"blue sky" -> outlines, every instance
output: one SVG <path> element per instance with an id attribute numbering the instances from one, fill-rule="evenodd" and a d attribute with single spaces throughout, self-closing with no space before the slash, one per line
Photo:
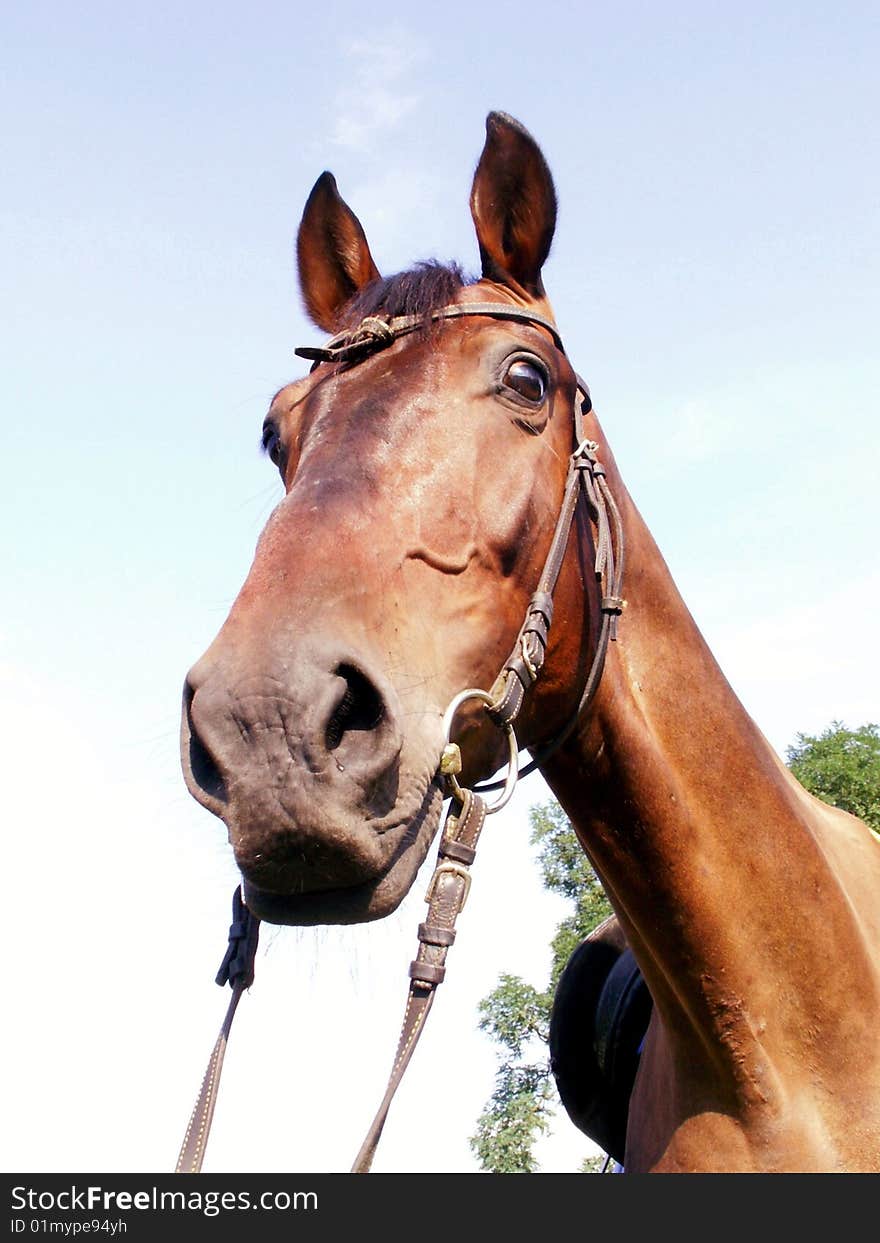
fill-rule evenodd
<path id="1" fill-rule="evenodd" d="M 2 236 L 0 512 L 5 533 L 0 644 L 8 865 L 23 962 L 17 978 L 19 1030 L 5 1034 L 18 1132 L 5 1169 L 166 1169 L 172 1160 L 223 1002 L 210 980 L 221 951 L 235 874 L 218 826 L 186 796 L 177 762 L 177 716 L 182 675 L 215 633 L 242 580 L 279 485 L 256 449 L 267 399 L 300 369 L 291 347 L 319 339 L 298 305 L 291 241 L 313 180 L 328 167 L 364 224 L 380 269 L 394 271 L 430 254 L 477 266 L 467 198 L 487 111 L 500 107 L 526 123 L 543 147 L 557 180 L 561 217 L 545 280 L 572 358 L 589 381 L 609 443 L 701 626 L 745 704 L 780 752 L 799 732 L 878 719 L 877 627 L 878 299 L 880 171 L 876 148 L 880 14 L 875 4 L 672 4 L 449 4 L 372 12 L 346 2 L 310 11 L 284 4 L 31 4 L 3 14 Z M 232 1044 L 208 1169 L 346 1169 L 383 1088 L 421 901 L 375 929 L 271 932 Z M 503 967 L 542 980 L 556 907 L 540 890 L 527 850 L 526 809 L 545 792 L 525 786 L 484 850 L 451 978 L 388 1126 L 377 1168 L 473 1168 L 465 1139 L 492 1084 L 493 1050 L 475 1033 L 475 1005 Z M 449 1044 L 469 1052 L 469 1069 L 430 1154 L 411 1152 L 433 1063 Z M 509 947 L 493 945 L 488 929 L 511 876 L 535 914 Z M 573 1168 L 576 1158 L 549 1148 L 545 1168 Z M 136 1125 L 121 1122 L 121 1097 L 131 1097 Z M 243 1150 L 238 1124 L 245 1113 L 254 1132 Z"/>

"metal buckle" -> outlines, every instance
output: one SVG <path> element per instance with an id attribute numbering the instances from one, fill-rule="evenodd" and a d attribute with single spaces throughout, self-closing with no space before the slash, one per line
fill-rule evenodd
<path id="1" fill-rule="evenodd" d="M 458 906 L 459 911 L 463 910 L 470 891 L 472 878 L 468 868 L 461 864 L 452 862 L 441 862 L 436 868 L 431 878 L 424 900 L 429 904 L 433 899 L 437 883 L 441 873 L 452 873 L 464 881 L 465 888 Z"/>

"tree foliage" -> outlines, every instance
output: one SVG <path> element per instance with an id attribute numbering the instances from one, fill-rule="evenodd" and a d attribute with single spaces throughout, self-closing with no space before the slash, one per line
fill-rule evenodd
<path id="1" fill-rule="evenodd" d="M 515 975 L 502 974 L 496 987 L 479 1005 L 479 1027 L 497 1043 L 500 1051 L 495 1090 L 479 1118 L 470 1145 L 484 1170 L 494 1172 L 534 1172 L 537 1166 L 534 1150 L 538 1138 L 548 1131 L 557 1101 L 547 1049 L 551 1008 L 558 977 L 577 945 L 611 912 L 606 896 L 562 809 L 552 801 L 530 809 L 531 843 L 538 848 L 537 857 L 545 887 L 567 899 L 572 907 L 558 927 L 551 943 L 552 963 L 548 987 L 542 992 Z M 795 743 L 787 749 L 787 764 L 800 783 L 818 798 L 853 813 L 880 832 L 880 727 L 871 723 L 852 731 L 836 720 L 819 736 L 797 734 Z M 582 1170 L 596 1172 L 602 1168 L 602 1158 L 585 1158 Z"/>
<path id="2" fill-rule="evenodd" d="M 549 1068 L 539 1065 L 523 1065 L 504 1063 L 497 1073 L 495 1091 L 478 1119 L 476 1134 L 470 1138 L 471 1147 L 484 1170 L 497 1173 L 533 1173 L 537 1167 L 533 1149 L 537 1137 L 548 1130 L 552 1106 Z"/>
<path id="3" fill-rule="evenodd" d="M 840 721 L 835 721 L 819 736 L 797 734 L 795 743 L 787 749 L 787 763 L 794 775 L 805 788 L 823 801 L 850 812 L 863 820 L 876 831 L 880 831 L 880 725 L 867 724 L 850 731 Z"/>
<path id="4" fill-rule="evenodd" d="M 611 911 L 604 893 L 560 805 L 551 802 L 530 809 L 531 843 L 538 847 L 538 860 L 545 887 L 569 900 L 573 909 L 557 928 L 552 943 L 552 966 L 547 989 L 542 992 L 515 975 L 502 974 L 496 987 L 479 1005 L 479 1025 L 501 1048 L 494 1093 L 481 1114 L 469 1144 L 484 1170 L 499 1173 L 529 1173 L 537 1169 L 534 1148 L 537 1138 L 548 1130 L 557 1099 L 548 1058 L 549 1023 L 553 997 L 560 973 L 577 944 Z"/>
<path id="5" fill-rule="evenodd" d="M 545 887 L 569 900 L 572 905 L 571 913 L 560 923 L 551 943 L 552 957 L 551 977 L 548 993 L 548 1012 L 559 976 L 572 953 L 581 940 L 612 912 L 600 883 L 565 814 L 557 803 L 549 802 L 533 808 L 530 813 L 532 844 L 538 846 L 538 861 Z"/>
<path id="6" fill-rule="evenodd" d="M 548 1021 L 549 1015 L 547 993 L 542 993 L 517 976 L 503 973 L 496 988 L 480 1003 L 479 1010 L 480 1018 L 479 1027 L 507 1050 L 513 1058 L 522 1058 L 524 1045 L 534 1036 L 545 1043 L 548 1039 Z"/>

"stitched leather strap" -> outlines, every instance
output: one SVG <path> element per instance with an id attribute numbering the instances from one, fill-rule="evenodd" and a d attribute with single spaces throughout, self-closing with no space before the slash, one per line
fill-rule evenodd
<path id="1" fill-rule="evenodd" d="M 367 317 L 357 325 L 338 334 L 320 347 L 298 347 L 293 351 L 297 356 L 313 361 L 313 367 L 325 362 L 355 363 L 374 353 L 386 348 L 397 339 L 425 327 L 426 323 L 474 315 L 501 318 L 536 325 L 548 331 L 561 352 L 565 352 L 561 337 L 555 325 L 545 318 L 515 306 L 501 303 L 465 303 L 448 305 L 427 315 L 400 316 L 387 318 L 380 315 Z"/>
<path id="2" fill-rule="evenodd" d="M 232 995 L 202 1081 L 201 1088 L 190 1118 L 175 1168 L 175 1173 L 199 1173 L 201 1170 L 217 1097 L 225 1052 L 234 1016 L 242 995 L 254 980 L 254 962 L 259 936 L 259 920 L 245 907 L 240 886 L 233 895 L 233 919 L 230 927 L 227 949 L 215 982 L 222 987 L 228 982 L 232 988 Z"/>
<path id="3" fill-rule="evenodd" d="M 622 612 L 623 532 L 616 506 L 607 487 L 604 468 L 598 460 L 596 444 L 583 436 L 583 416 L 591 407 L 588 388 L 578 379 L 579 390 L 575 404 L 575 449 L 571 458 L 560 512 L 536 592 L 532 596 L 516 642 L 493 688 L 493 703 L 487 710 L 496 722 L 512 724 L 520 712 L 526 692 L 536 680 L 544 662 L 553 614 L 553 594 L 563 562 L 579 498 L 583 493 L 597 528 L 595 571 L 597 580 L 604 585 L 599 607 L 603 617 L 593 662 L 576 711 L 569 725 L 542 750 L 540 761 L 532 760 L 521 772 L 521 777 L 527 775 L 566 739 L 578 717 L 587 707 L 601 675 L 609 639 L 616 638 L 616 618 Z M 496 783 L 479 785 L 481 792 L 497 788 Z M 615 527 L 614 536 L 610 532 L 609 512 Z"/>
<path id="4" fill-rule="evenodd" d="M 368 1173 L 394 1096 L 412 1057 L 434 999 L 437 987 L 444 977 L 446 955 L 455 937 L 454 924 L 468 896 L 470 877 L 467 865 L 457 861 L 462 855 L 452 847 L 465 847 L 473 857 L 486 817 L 486 807 L 482 798 L 465 789 L 459 815 L 448 814 L 438 850 L 438 860 L 426 894 L 429 910 L 426 921 L 419 928 L 419 947 L 416 959 L 410 964 L 410 982 L 403 1022 L 398 1045 L 384 1097 L 351 1169 L 351 1173 Z"/>

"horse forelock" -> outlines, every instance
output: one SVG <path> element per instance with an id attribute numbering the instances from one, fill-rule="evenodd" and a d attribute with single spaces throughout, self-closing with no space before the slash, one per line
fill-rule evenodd
<path id="1" fill-rule="evenodd" d="M 347 303 L 343 311 L 341 328 L 352 328 L 367 317 L 382 314 L 391 317 L 406 316 L 425 317 L 426 321 L 431 314 L 454 301 L 459 291 L 476 279 L 468 277 L 457 263 L 441 263 L 434 259 L 417 264 L 413 268 L 388 277 L 380 277 L 370 282 Z"/>

